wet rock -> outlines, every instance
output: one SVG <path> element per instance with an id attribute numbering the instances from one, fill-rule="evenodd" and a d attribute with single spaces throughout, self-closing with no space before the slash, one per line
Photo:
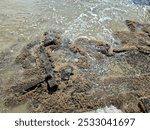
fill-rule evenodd
<path id="1" fill-rule="evenodd" d="M 143 25 L 137 22 L 129 20 L 124 21 L 126 22 L 126 24 L 130 30 L 130 31 L 134 32 L 138 30 L 139 29 L 140 30 L 143 26 Z"/>
<path id="2" fill-rule="evenodd" d="M 131 32 L 124 31 L 120 32 L 116 32 L 115 35 L 120 41 L 120 42 L 122 45 L 122 47 L 118 48 L 110 48 L 109 51 L 110 54 L 113 54 L 113 52 L 119 53 L 120 52 L 125 52 L 131 50 L 137 50 L 142 53 L 149 54 L 150 54 L 150 48 L 149 46 L 150 42 L 149 31 L 150 25 L 148 24 L 142 24 L 134 21 L 126 20 L 126 23 Z"/>
<path id="3" fill-rule="evenodd" d="M 55 49 L 59 47 L 60 47 L 61 43 L 62 45 L 63 39 L 61 37 L 61 33 L 56 31 L 48 31 L 50 32 L 45 32 L 44 34 L 44 38 L 43 43 L 44 47 L 50 46 L 52 48 L 50 49 Z"/>
<path id="4" fill-rule="evenodd" d="M 70 47 L 71 50 L 76 53 L 78 52 L 82 55 L 86 55 L 85 54 L 88 50 L 87 46 L 93 46 L 93 49 L 95 46 L 95 50 L 100 51 L 98 52 L 102 52 L 101 53 L 106 55 L 108 52 L 108 48 L 109 50 L 110 46 L 104 42 L 97 40 L 93 39 L 89 39 L 89 38 L 85 36 L 82 36 L 76 39 L 75 40 L 71 46 Z"/>
<path id="5" fill-rule="evenodd" d="M 44 32 L 45 38 L 43 42 L 45 47 L 51 45 L 55 45 L 55 42 L 54 37 L 50 36 L 47 32 L 45 34 Z"/>
<path id="6" fill-rule="evenodd" d="M 146 54 L 150 54 L 150 47 L 146 46 L 137 46 L 137 47 L 139 51 L 140 52 Z"/>
<path id="7" fill-rule="evenodd" d="M 73 76 L 73 67 L 69 66 L 67 67 L 62 70 L 61 71 L 61 79 L 64 80 L 69 80 L 69 78 L 72 74 Z"/>
<path id="8" fill-rule="evenodd" d="M 41 86 L 42 83 L 46 82 L 47 84 L 47 91 L 50 93 L 54 92 L 54 89 L 56 92 L 56 85 L 58 88 L 58 86 L 55 80 L 55 76 L 53 72 L 53 67 L 48 50 L 46 47 L 39 42 L 37 41 L 30 43 L 22 49 L 20 54 L 16 57 L 15 63 L 20 64 L 23 66 L 21 67 L 25 69 L 24 73 L 24 77 L 28 77 L 28 79 L 26 79 L 26 78 L 16 85 L 11 87 L 12 92 L 17 93 L 21 93 L 25 94 L 34 90 L 38 87 Z"/>
<path id="9" fill-rule="evenodd" d="M 21 50 L 20 54 L 16 57 L 15 62 L 16 63 L 21 65 L 24 69 L 28 69 L 34 66 L 36 61 L 35 57 L 32 55 L 32 50 L 30 50 L 31 48 L 38 44 L 38 42 L 35 42 L 35 44 L 32 44 L 30 43 L 25 47 Z"/>
<path id="10" fill-rule="evenodd" d="M 87 57 L 82 57 L 84 56 L 80 57 L 77 63 L 76 64 L 77 66 L 81 68 L 86 69 L 90 68 L 91 65 L 90 64 Z"/>
<path id="11" fill-rule="evenodd" d="M 108 50 L 106 48 L 102 47 L 99 47 L 98 46 L 97 51 L 103 53 L 101 54 L 107 55 L 108 54 Z"/>
<path id="12" fill-rule="evenodd" d="M 51 94 L 52 94 L 58 90 L 58 85 L 56 85 L 56 84 L 51 86 L 50 88 L 48 83 L 48 87 L 47 90 L 48 88 L 48 93 Z"/>
<path id="13" fill-rule="evenodd" d="M 141 102 L 139 104 L 140 109 L 141 107 L 142 112 L 146 113 L 150 113 L 150 98 L 141 98 Z"/>
<path id="14" fill-rule="evenodd" d="M 71 51 L 74 53 L 78 53 L 82 55 L 85 55 L 86 49 L 84 46 L 80 45 L 80 43 L 76 42 L 74 43 L 69 46 Z"/>
<path id="15" fill-rule="evenodd" d="M 43 79 L 39 79 L 35 80 L 31 81 L 33 80 L 27 81 L 25 81 L 15 86 L 12 86 L 11 88 L 12 92 L 17 93 L 24 93 L 29 92 L 33 90 L 37 87 L 39 86 L 37 85 L 39 85 L 43 82 L 45 81 L 44 77 Z"/>
<path id="16" fill-rule="evenodd" d="M 53 73 L 53 69 L 52 64 L 47 53 L 46 52 L 45 48 L 41 46 L 37 49 L 37 53 L 39 57 L 43 64 L 47 74 L 48 75 L 51 77 L 54 77 Z"/>
<path id="17" fill-rule="evenodd" d="M 71 40 L 67 38 L 66 37 L 63 41 L 63 43 L 62 47 L 64 48 L 68 48 L 71 43 Z"/>
<path id="18" fill-rule="evenodd" d="M 142 24 L 138 22 L 129 20 L 126 20 L 125 22 L 130 31 L 135 32 L 146 33 L 149 37 L 150 35 L 150 25 L 148 24 Z"/>

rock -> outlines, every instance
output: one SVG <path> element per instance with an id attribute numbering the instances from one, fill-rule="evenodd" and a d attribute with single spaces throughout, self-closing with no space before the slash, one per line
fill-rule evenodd
<path id="1" fill-rule="evenodd" d="M 40 43 L 39 41 L 35 41 L 33 42 L 32 42 L 28 44 L 24 47 L 23 48 L 18 56 L 16 57 L 15 62 L 15 63 L 19 64 L 25 69 L 29 69 L 35 66 L 36 62 L 36 58 L 32 55 L 34 55 L 33 52 L 34 54 L 34 49 L 41 44 Z"/>
<path id="2" fill-rule="evenodd" d="M 142 112 L 146 113 L 150 113 L 150 98 L 141 98 L 141 102 L 139 104 L 140 109 L 141 107 Z"/>
<path id="3" fill-rule="evenodd" d="M 61 33 L 56 31 L 52 31 L 48 32 L 45 32 L 44 34 L 44 38 L 43 43 L 44 47 L 50 46 L 52 50 L 53 49 L 56 49 L 57 48 L 62 44 L 63 40 L 61 37 Z"/>
<path id="4" fill-rule="evenodd" d="M 13 86 L 11 87 L 11 91 L 15 93 L 22 93 L 23 94 L 29 92 L 33 90 L 37 87 L 39 86 L 37 85 L 39 85 L 46 80 L 45 79 L 46 78 L 41 79 L 37 79 L 32 81 L 33 80 L 27 81 L 28 80 L 22 81 L 23 82 L 15 86 Z"/>
<path id="5" fill-rule="evenodd" d="M 21 54 L 16 57 L 15 62 L 16 63 L 21 65 L 24 69 L 28 69 L 33 67 L 35 63 L 36 60 L 35 59 L 31 54 L 29 50 L 24 48 L 21 52 Z"/>
<path id="6" fill-rule="evenodd" d="M 138 30 L 139 28 L 139 31 L 142 27 L 143 29 L 143 25 L 137 22 L 129 20 L 126 20 L 125 22 L 127 26 L 130 30 L 130 31 L 134 32 Z"/>
<path id="7" fill-rule="evenodd" d="M 108 51 L 105 47 L 101 46 L 99 46 L 98 48 L 97 46 L 97 51 L 100 52 L 105 55 L 108 55 Z"/>
<path id="8" fill-rule="evenodd" d="M 148 24 L 141 24 L 141 23 L 129 20 L 126 20 L 125 22 L 130 31 L 133 32 L 145 33 L 147 35 L 144 35 L 150 37 L 150 25 Z"/>
<path id="9" fill-rule="evenodd" d="M 48 93 L 51 94 L 52 94 L 58 90 L 58 85 L 56 85 L 56 84 L 50 87 L 49 88 L 49 84 L 48 83 L 48 87 L 47 90 L 48 88 Z"/>
<path id="10" fill-rule="evenodd" d="M 69 78 L 72 74 L 73 76 L 73 67 L 69 66 L 65 68 L 61 71 L 61 79 L 64 80 L 69 80 Z"/>
<path id="11" fill-rule="evenodd" d="M 119 40 L 122 46 L 123 47 L 116 48 L 112 48 L 111 50 L 111 54 L 113 54 L 113 52 L 120 53 L 120 52 L 124 52 L 132 50 L 137 50 L 142 53 L 146 54 L 150 54 L 150 46 L 149 48 L 150 42 L 150 36 L 149 38 L 150 30 L 150 24 L 142 24 L 138 22 L 127 20 L 126 19 L 126 24 L 128 27 L 130 31 L 131 32 L 125 31 L 116 32 L 115 35 Z M 109 51 L 110 53 L 110 50 Z"/>
<path id="12" fill-rule="evenodd" d="M 43 42 L 45 47 L 51 45 L 55 45 L 55 42 L 54 37 L 53 37 L 46 32 L 47 33 L 44 33 L 45 38 Z"/>

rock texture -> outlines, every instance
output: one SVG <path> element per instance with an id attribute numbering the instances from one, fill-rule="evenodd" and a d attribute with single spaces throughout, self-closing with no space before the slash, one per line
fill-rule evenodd
<path id="1" fill-rule="evenodd" d="M 12 107 L 19 104 L 27 102 L 29 112 L 83 112 L 90 111 L 112 105 L 123 112 L 149 112 L 150 98 L 150 47 L 150 25 L 127 20 L 125 23 L 128 27 L 130 31 L 113 32 L 117 42 L 117 47 L 113 47 L 108 43 L 86 37 L 80 37 L 70 44 L 70 40 L 61 37 L 61 33 L 54 31 L 44 33 L 43 40 L 34 42 L 27 45 L 16 58 L 15 63 L 23 68 L 22 80 L 9 88 L 5 93 L 5 98 L 4 102 L 7 107 Z"/>

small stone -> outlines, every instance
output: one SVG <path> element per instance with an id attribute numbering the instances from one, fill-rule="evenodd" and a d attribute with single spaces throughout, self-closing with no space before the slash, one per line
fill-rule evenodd
<path id="1" fill-rule="evenodd" d="M 54 45 L 55 43 L 55 37 L 51 34 L 50 34 L 47 32 L 46 31 L 43 35 L 44 37 L 44 41 L 43 42 L 45 47 L 49 46 L 50 45 Z"/>
<path id="2" fill-rule="evenodd" d="M 44 41 L 43 40 L 44 44 L 45 47 L 50 45 L 54 45 L 55 43 L 55 41 L 53 37 L 49 35 L 47 36 L 46 37 Z"/>
<path id="3" fill-rule="evenodd" d="M 61 72 L 61 79 L 64 80 L 69 80 L 69 78 L 72 74 L 73 76 L 73 67 L 69 67 L 71 66 L 64 68 Z"/>

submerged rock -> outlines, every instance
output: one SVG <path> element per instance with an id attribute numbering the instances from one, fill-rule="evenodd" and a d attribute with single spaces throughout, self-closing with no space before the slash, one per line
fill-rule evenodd
<path id="1" fill-rule="evenodd" d="M 61 35 L 61 33 L 56 31 L 51 31 L 49 32 L 45 32 L 43 36 L 44 36 L 44 38 L 43 43 L 44 47 L 51 46 L 52 49 L 54 49 L 60 46 L 62 42 Z"/>
<path id="2" fill-rule="evenodd" d="M 45 47 L 49 46 L 50 45 L 56 45 L 57 43 L 55 35 L 50 34 L 52 33 L 49 34 L 49 32 L 45 32 L 44 34 L 44 38 L 43 43 Z"/>
<path id="3" fill-rule="evenodd" d="M 141 100 L 139 104 L 140 108 L 141 108 L 142 112 L 146 113 L 150 113 L 150 98 L 148 98 L 144 97 L 146 98 L 141 98 Z"/>
<path id="4" fill-rule="evenodd" d="M 67 66 L 69 67 L 64 68 L 61 72 L 61 79 L 64 80 L 69 80 L 69 78 L 72 74 L 73 76 L 73 67 Z"/>

